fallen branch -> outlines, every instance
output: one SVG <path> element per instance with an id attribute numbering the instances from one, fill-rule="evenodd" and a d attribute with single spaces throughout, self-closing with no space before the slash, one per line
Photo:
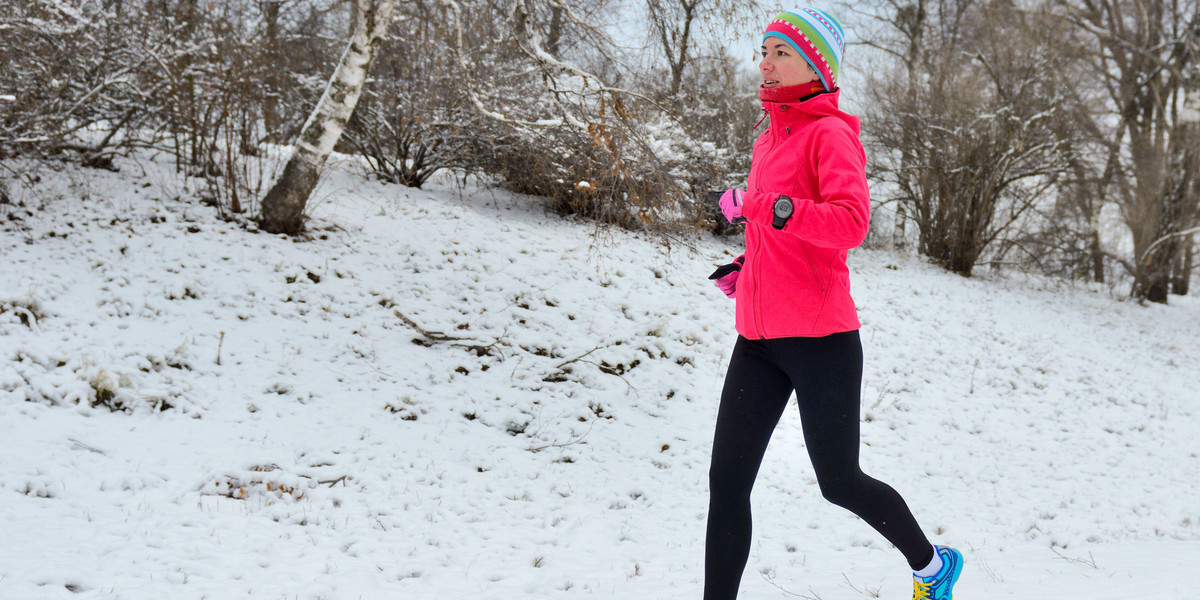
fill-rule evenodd
<path id="1" fill-rule="evenodd" d="M 568 365 L 577 362 L 587 364 L 594 366 L 603 373 L 614 376 L 622 380 L 626 385 L 628 390 L 636 392 L 636 388 L 623 376 L 624 370 L 620 370 L 602 362 L 600 363 L 590 360 L 584 360 L 585 357 L 602 348 L 602 346 L 598 346 L 580 355 L 562 362 L 554 367 L 557 372 L 547 376 L 547 378 L 557 376 L 566 372 L 564 368 Z"/>
<path id="2" fill-rule="evenodd" d="M 393 310 L 394 315 L 401 319 L 405 324 L 414 329 L 430 340 L 436 342 L 461 341 L 467 338 L 449 336 L 441 332 L 430 331 L 425 329 L 408 317 L 397 310 Z"/>
<path id="3" fill-rule="evenodd" d="M 420 333 L 428 343 L 423 345 L 429 346 L 434 343 L 443 342 L 473 351 L 478 356 L 493 355 L 503 360 L 505 355 L 498 349 L 501 343 L 498 339 L 486 345 L 475 339 L 448 335 L 442 332 L 427 330 L 405 315 L 394 309 L 393 314 L 403 321 L 406 325 Z"/>

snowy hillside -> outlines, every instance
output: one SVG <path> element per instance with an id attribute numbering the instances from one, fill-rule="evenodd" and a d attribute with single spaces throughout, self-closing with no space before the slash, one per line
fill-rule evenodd
<path id="1" fill-rule="evenodd" d="M 309 242 L 250 232 L 203 206 L 177 201 L 166 165 L 126 166 L 121 174 L 62 168 L 0 211 L 0 599 L 223 599 L 700 598 L 709 443 L 725 364 L 734 341 L 732 306 L 704 277 L 741 249 L 710 237 L 665 246 L 641 235 L 594 230 L 544 215 L 534 199 L 440 182 L 417 191 L 368 181 L 350 166 L 334 173 L 320 190 Z M 1174 297 L 1170 306 L 1140 306 L 1097 291 L 1015 276 L 962 279 L 906 257 L 857 249 L 850 260 L 866 355 L 863 412 L 863 468 L 900 490 L 934 541 L 960 547 L 967 560 L 958 598 L 1188 599 L 1200 588 L 1200 299 Z M 903 558 L 863 523 L 820 499 L 793 409 L 777 429 L 755 492 L 756 534 L 742 598 L 908 599 L 912 583 Z"/>

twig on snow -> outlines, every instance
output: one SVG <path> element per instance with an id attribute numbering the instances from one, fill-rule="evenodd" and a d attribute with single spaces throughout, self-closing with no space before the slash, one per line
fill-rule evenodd
<path id="1" fill-rule="evenodd" d="M 601 348 L 601 346 L 597 346 L 592 349 L 576 357 L 563 362 L 554 367 L 561 370 L 565 366 L 571 363 L 579 361 L 583 358 Z"/>
<path id="2" fill-rule="evenodd" d="M 848 586 L 856 592 L 860 594 L 874 598 L 880 598 L 880 588 L 878 587 L 873 589 L 867 588 L 864 584 L 864 589 L 860 589 L 852 583 L 848 576 L 843 572 L 843 576 Z"/>
<path id="3" fill-rule="evenodd" d="M 1069 557 L 1064 555 L 1055 548 L 1051 547 L 1051 551 L 1055 553 L 1060 558 L 1068 562 L 1077 563 L 1089 566 L 1095 569 L 1099 568 L 1096 563 L 1094 557 L 1091 552 L 1088 553 L 1089 557 L 1087 560 L 1083 559 Z"/>
<path id="4" fill-rule="evenodd" d="M 440 342 L 446 342 L 456 346 L 463 347 L 475 352 L 477 356 L 496 355 L 503 360 L 503 354 L 498 348 L 501 342 L 499 339 L 485 345 L 481 341 L 470 338 L 451 336 L 442 332 L 426 330 L 407 316 L 394 309 L 393 313 L 407 325 L 425 337 L 429 344 Z M 475 342 L 473 343 L 461 343 L 463 342 Z"/>
<path id="5" fill-rule="evenodd" d="M 778 589 L 786 595 L 805 599 L 806 600 L 822 600 L 819 594 L 810 588 L 809 590 L 813 595 L 811 596 L 799 593 L 793 592 L 782 587 L 774 581 L 774 576 L 767 573 L 762 573 L 762 576 L 765 581 Z"/>
<path id="6" fill-rule="evenodd" d="M 567 442 L 557 442 L 546 444 L 539 446 L 531 446 L 527 448 L 527 450 L 534 453 L 550 448 L 562 448 L 581 443 L 591 431 L 597 421 L 593 420 L 586 431 L 579 435 L 570 437 Z"/>

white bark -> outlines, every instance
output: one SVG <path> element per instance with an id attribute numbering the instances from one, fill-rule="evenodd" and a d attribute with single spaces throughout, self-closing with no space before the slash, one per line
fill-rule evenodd
<path id="1" fill-rule="evenodd" d="M 302 129 L 294 151 L 294 158 L 319 166 L 324 164 L 344 130 L 356 106 L 366 79 L 368 69 L 377 54 L 379 45 L 389 25 L 396 0 L 356 0 L 358 5 L 354 34 L 343 54 L 335 71 L 317 105 Z"/>
<path id="2" fill-rule="evenodd" d="M 316 185 L 320 172 L 344 130 L 360 98 L 370 65 L 376 56 L 390 23 L 396 0 L 356 0 L 358 8 L 355 17 L 354 32 L 321 98 L 303 127 L 282 175 L 263 200 L 260 223 L 268 232 L 296 234 L 301 230 L 305 203 Z"/>

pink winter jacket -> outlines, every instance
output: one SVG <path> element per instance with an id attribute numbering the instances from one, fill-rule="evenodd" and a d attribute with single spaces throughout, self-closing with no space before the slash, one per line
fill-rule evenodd
<path id="1" fill-rule="evenodd" d="M 755 144 L 744 203 L 746 260 L 737 283 L 736 330 L 749 339 L 822 336 L 859 329 L 860 324 L 850 290 L 846 251 L 861 244 L 868 232 L 870 200 L 865 171 L 865 153 L 859 139 L 859 119 L 838 109 L 839 90 L 796 102 L 763 102 L 771 123 Z M 782 231 L 772 228 L 773 204 L 781 194 L 792 198 L 795 212 Z"/>

